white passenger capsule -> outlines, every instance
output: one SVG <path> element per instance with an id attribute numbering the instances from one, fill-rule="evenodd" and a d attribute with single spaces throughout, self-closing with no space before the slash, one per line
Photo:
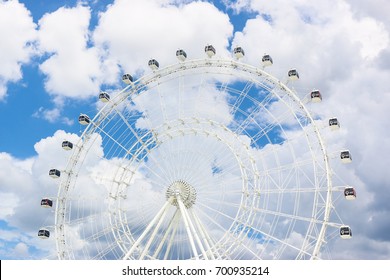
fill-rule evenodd
<path id="1" fill-rule="evenodd" d="M 215 48 L 211 45 L 206 45 L 205 48 L 205 52 L 209 58 L 210 58 L 216 54 L 216 52 Z"/>
<path id="2" fill-rule="evenodd" d="M 337 118 L 330 118 L 329 121 L 329 126 L 331 130 L 338 130 L 340 127 L 340 123 Z"/>
<path id="3" fill-rule="evenodd" d="M 55 169 L 50 169 L 49 172 L 49 176 L 53 178 L 55 178 L 55 179 L 60 177 L 61 173 L 59 170 Z"/>
<path id="4" fill-rule="evenodd" d="M 262 58 L 262 63 L 263 67 L 270 66 L 273 64 L 273 60 L 271 56 L 267 54 L 265 54 Z"/>
<path id="5" fill-rule="evenodd" d="M 133 77 L 129 74 L 124 74 L 122 77 L 122 81 L 127 84 L 129 85 L 133 83 Z"/>
<path id="6" fill-rule="evenodd" d="M 80 114 L 79 118 L 78 119 L 79 123 L 82 125 L 88 125 L 90 123 L 90 119 L 87 115 L 83 114 Z"/>
<path id="7" fill-rule="evenodd" d="M 99 96 L 99 100 L 106 103 L 107 101 L 108 103 L 110 99 L 110 95 L 106 92 L 102 91 L 103 92 L 100 92 Z"/>
<path id="8" fill-rule="evenodd" d="M 344 225 L 340 227 L 340 237 L 344 239 L 348 239 L 352 238 L 352 231 L 350 227 L 345 225 Z"/>
<path id="9" fill-rule="evenodd" d="M 151 59 L 150 61 L 149 59 L 148 66 L 154 71 L 159 69 L 159 62 L 157 60 L 153 59 Z"/>
<path id="10" fill-rule="evenodd" d="M 296 69 L 292 69 L 288 71 L 288 76 L 291 81 L 294 81 L 299 79 L 299 74 Z"/>
<path id="11" fill-rule="evenodd" d="M 352 158 L 351 153 L 347 150 L 345 150 L 340 153 L 340 158 L 343 163 L 350 163 L 352 162 Z"/>
<path id="12" fill-rule="evenodd" d="M 46 229 L 42 228 L 44 229 L 40 229 L 38 232 L 38 237 L 42 239 L 48 239 L 50 236 L 50 231 Z"/>
<path id="13" fill-rule="evenodd" d="M 235 57 L 238 59 L 243 58 L 245 55 L 245 53 L 242 47 L 237 47 L 235 48 L 234 48 L 233 52 Z"/>
<path id="14" fill-rule="evenodd" d="M 180 49 L 176 51 L 176 57 L 180 60 L 178 61 L 182 61 L 182 62 L 186 60 L 187 56 L 186 52 L 184 50 Z"/>

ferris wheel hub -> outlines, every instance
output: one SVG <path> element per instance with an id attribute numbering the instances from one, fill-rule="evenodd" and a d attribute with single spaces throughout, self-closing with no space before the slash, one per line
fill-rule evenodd
<path id="1" fill-rule="evenodd" d="M 174 182 L 167 188 L 166 195 L 166 199 L 171 202 L 171 204 L 177 207 L 179 207 L 177 198 L 180 197 L 181 201 L 182 201 L 186 208 L 190 208 L 195 204 L 196 198 L 196 191 L 194 187 L 187 182 L 183 180 L 179 180 Z"/>

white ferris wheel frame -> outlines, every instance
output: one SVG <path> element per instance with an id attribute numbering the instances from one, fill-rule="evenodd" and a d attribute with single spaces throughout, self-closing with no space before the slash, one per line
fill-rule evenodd
<path id="1" fill-rule="evenodd" d="M 67 215 L 70 210 L 67 201 L 77 175 L 77 169 L 83 154 L 88 152 L 85 145 L 92 133 L 99 132 L 99 126 L 110 113 L 116 110 L 119 104 L 137 94 L 143 89 L 147 89 L 148 85 L 173 74 L 189 71 L 196 69 L 218 73 L 222 69 L 228 69 L 244 79 L 251 79 L 253 83 L 268 90 L 281 101 L 285 102 L 281 95 L 287 95 L 292 102 L 302 110 L 312 127 L 321 150 L 325 168 L 327 190 L 325 206 L 321 221 L 317 220 L 315 209 L 313 209 L 313 217 L 307 219 L 311 226 L 315 223 L 322 223 L 321 229 L 317 236 L 314 248 L 310 254 L 311 259 L 320 258 L 321 248 L 325 242 L 326 230 L 329 225 L 340 226 L 329 221 L 332 209 L 332 173 L 329 162 L 329 158 L 325 144 L 318 125 L 307 108 L 305 100 L 301 100 L 296 93 L 285 84 L 259 67 L 252 66 L 233 59 L 221 58 L 205 58 L 188 60 L 159 69 L 143 76 L 126 87 L 121 91 L 101 109 L 91 121 L 82 134 L 69 160 L 59 187 L 55 213 L 55 232 L 58 257 L 62 259 L 72 258 L 72 253 L 66 242 L 66 233 Z M 188 231 L 194 233 L 190 239 L 193 250 L 197 252 L 196 244 L 204 244 L 200 245 L 204 258 L 208 255 L 210 259 L 221 258 L 220 252 L 208 253 L 213 244 L 196 216 L 192 213 L 191 209 L 186 209 L 180 197 L 176 197 L 180 213 L 185 221 L 191 217 L 194 224 L 186 222 L 186 226 L 193 229 Z M 167 202 L 149 225 L 148 231 L 158 226 L 158 221 L 171 205 L 167 199 Z M 123 257 L 128 259 L 140 243 L 134 239 L 132 248 L 124 247 L 127 252 Z M 301 248 L 296 248 L 301 251 L 296 258 L 304 258 L 307 253 Z M 285 104 L 295 116 L 294 108 L 289 104 Z M 138 139 L 147 148 L 148 142 Z M 194 117 L 193 121 L 204 121 Z M 142 257 L 148 252 L 143 251 Z M 315 189 L 315 197 L 318 195 Z M 109 220 L 115 224 L 116 221 Z M 223 129 L 229 130 L 224 126 Z"/>

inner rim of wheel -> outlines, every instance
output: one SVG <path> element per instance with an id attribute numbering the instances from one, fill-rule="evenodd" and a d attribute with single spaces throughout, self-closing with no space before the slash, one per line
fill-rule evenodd
<path id="1" fill-rule="evenodd" d="M 199 238 L 203 240 L 204 230 L 213 227 L 214 223 L 222 223 L 226 225 L 224 234 L 216 233 L 209 235 L 214 240 L 209 242 L 210 249 L 203 253 L 197 246 L 198 254 L 186 255 L 181 258 L 215 258 L 229 259 L 232 253 L 237 249 L 238 240 L 245 238 L 245 229 L 242 225 L 250 223 L 255 213 L 251 210 L 258 202 L 259 187 L 256 176 L 257 172 L 255 163 L 251 161 L 252 156 L 249 147 L 227 127 L 215 121 L 198 118 L 185 118 L 178 120 L 173 120 L 153 129 L 153 138 L 159 145 L 149 144 L 151 148 L 145 145 L 139 148 L 146 150 L 141 160 L 133 160 L 125 170 L 124 178 L 128 178 L 126 184 L 119 184 L 117 189 L 113 189 L 110 193 L 125 194 L 124 196 L 117 195 L 110 200 L 111 218 L 120 230 L 124 224 L 130 226 L 125 235 L 132 241 L 123 243 L 127 245 L 123 249 L 126 256 L 131 259 L 154 258 L 165 258 L 158 252 L 157 254 L 151 249 L 144 253 L 138 250 L 138 246 L 147 246 L 147 240 L 153 239 L 157 241 L 157 237 L 151 235 L 151 231 L 141 238 L 150 223 L 152 229 L 159 227 L 160 232 L 170 232 L 170 224 L 178 224 L 177 238 L 172 245 L 185 244 L 189 247 L 190 243 L 185 222 L 192 223 Z M 138 203 L 142 203 L 142 197 L 135 201 L 133 192 L 137 186 L 132 183 L 133 174 L 132 170 L 143 170 L 145 164 L 151 164 L 157 162 L 171 171 L 171 180 L 166 180 L 165 185 L 150 185 L 150 190 L 153 190 L 156 200 L 146 206 L 147 211 L 140 211 L 133 207 Z M 213 165 L 202 168 L 197 160 L 191 161 L 191 156 L 196 155 L 196 159 L 208 158 L 210 155 L 199 151 L 191 145 L 187 147 L 193 140 L 204 145 L 211 144 L 223 151 L 225 159 L 229 158 L 231 163 L 230 168 L 220 167 L 217 160 Z M 203 174 L 205 168 L 209 168 L 212 175 L 222 179 L 212 187 L 203 181 L 194 180 L 195 174 Z M 135 211 L 139 211 L 137 216 L 145 225 L 140 232 L 133 234 L 131 223 L 131 218 Z M 158 172 L 144 173 L 148 179 L 154 182 L 165 179 Z M 223 183 L 228 169 L 230 176 L 235 176 L 234 190 L 232 185 Z M 167 213 L 160 217 L 161 224 L 151 222 L 160 210 Z M 231 209 L 231 213 L 223 212 L 223 207 L 226 203 L 234 205 Z M 175 218 L 175 211 L 180 212 L 180 217 Z M 193 169 L 190 178 L 186 173 Z M 168 147 L 169 153 L 164 152 L 164 147 Z M 168 160 L 175 164 L 165 164 Z M 118 237 L 121 232 L 114 232 Z M 169 206 L 163 206 L 164 202 Z"/>

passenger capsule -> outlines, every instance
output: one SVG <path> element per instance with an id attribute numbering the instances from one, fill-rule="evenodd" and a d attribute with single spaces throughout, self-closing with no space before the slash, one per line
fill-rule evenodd
<path id="1" fill-rule="evenodd" d="M 90 119 L 87 115 L 83 114 L 80 114 L 79 118 L 78 119 L 79 123 L 82 125 L 88 125 L 90 123 Z"/>
<path id="2" fill-rule="evenodd" d="M 215 48 L 211 45 L 206 45 L 205 48 L 205 52 L 209 58 L 210 58 L 216 54 L 216 52 Z"/>
<path id="3" fill-rule="evenodd" d="M 129 74 L 124 74 L 122 77 L 122 81 L 127 84 L 129 85 L 133 83 L 133 77 Z"/>
<path id="4" fill-rule="evenodd" d="M 176 51 L 176 57 L 180 60 L 178 61 L 182 61 L 182 62 L 186 60 L 187 56 L 186 52 L 184 50 L 180 49 Z"/>
<path id="5" fill-rule="evenodd" d="M 294 81 L 299 79 L 299 75 L 296 69 L 292 69 L 288 71 L 288 76 L 291 81 Z"/>
<path id="6" fill-rule="evenodd" d="M 331 130 L 338 130 L 340 127 L 340 123 L 337 118 L 330 118 L 329 121 L 329 126 Z"/>
<path id="7" fill-rule="evenodd" d="M 53 178 L 59 178 L 61 174 L 61 172 L 59 170 L 55 169 L 50 169 L 49 172 L 49 176 Z"/>
<path id="8" fill-rule="evenodd" d="M 347 150 L 343 151 L 340 154 L 340 158 L 343 163 L 350 163 L 352 162 L 352 158 L 351 153 Z"/>
<path id="9" fill-rule="evenodd" d="M 233 52 L 235 57 L 238 59 L 239 59 L 245 56 L 245 53 L 242 47 L 237 47 L 235 48 L 234 48 Z"/>
<path id="10" fill-rule="evenodd" d="M 313 90 L 313 92 L 312 90 L 310 94 L 311 100 L 312 102 L 317 103 L 321 102 L 322 100 L 322 96 L 319 90 Z"/>
<path id="11" fill-rule="evenodd" d="M 352 231 L 350 227 L 345 225 L 344 225 L 340 227 L 340 237 L 344 239 L 348 239 L 352 238 Z"/>
<path id="12" fill-rule="evenodd" d="M 267 54 L 265 54 L 262 58 L 262 63 L 263 67 L 270 66 L 273 64 L 273 60 L 271 56 Z"/>
<path id="13" fill-rule="evenodd" d="M 40 229 L 38 232 L 38 237 L 42 239 L 48 239 L 50 236 L 50 231 L 46 229 Z"/>
<path id="14" fill-rule="evenodd" d="M 110 96 L 107 92 L 101 91 L 103 92 L 100 92 L 99 96 L 99 100 L 105 103 L 108 102 L 109 102 L 110 98 Z"/>
<path id="15" fill-rule="evenodd" d="M 62 144 L 62 148 L 65 150 L 72 150 L 73 148 L 73 143 L 72 143 L 69 141 L 63 141 Z"/>
<path id="16" fill-rule="evenodd" d="M 53 205 L 53 201 L 51 199 L 47 198 L 43 198 L 41 201 L 41 206 L 45 208 L 51 208 Z"/>
<path id="17" fill-rule="evenodd" d="M 346 187 L 344 190 L 344 195 L 347 200 L 352 200 L 356 199 L 356 190 L 352 187 Z"/>
<path id="18" fill-rule="evenodd" d="M 154 71 L 159 69 L 159 64 L 157 60 L 153 59 L 151 59 L 150 61 L 149 59 L 148 66 Z"/>

